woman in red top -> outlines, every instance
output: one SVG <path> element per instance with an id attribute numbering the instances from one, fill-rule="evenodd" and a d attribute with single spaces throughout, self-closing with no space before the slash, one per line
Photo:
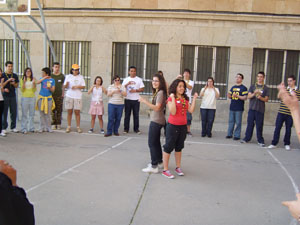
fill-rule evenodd
<path id="1" fill-rule="evenodd" d="M 162 175 L 168 178 L 174 178 L 174 175 L 170 172 L 168 168 L 169 160 L 171 152 L 175 149 L 175 153 L 176 167 L 175 171 L 179 176 L 183 176 L 184 174 L 181 169 L 181 152 L 184 147 L 184 142 L 186 138 L 187 130 L 187 119 L 186 115 L 187 111 L 192 114 L 195 108 L 196 99 L 198 96 L 197 92 L 194 94 L 191 106 L 189 108 L 189 99 L 186 94 L 186 84 L 183 80 L 177 79 L 171 83 L 169 90 L 170 95 L 167 101 L 168 108 L 170 112 L 167 128 L 166 135 L 166 142 L 164 146 L 163 158 L 164 170 Z"/>

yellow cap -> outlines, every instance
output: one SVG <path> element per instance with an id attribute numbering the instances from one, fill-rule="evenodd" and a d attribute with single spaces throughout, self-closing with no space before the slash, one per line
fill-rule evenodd
<path id="1" fill-rule="evenodd" d="M 80 68 L 78 64 L 73 64 L 72 67 L 72 69 L 76 70 Z"/>

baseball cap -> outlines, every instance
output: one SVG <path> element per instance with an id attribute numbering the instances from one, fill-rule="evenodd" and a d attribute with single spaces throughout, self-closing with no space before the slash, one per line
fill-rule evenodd
<path id="1" fill-rule="evenodd" d="M 78 64 L 73 64 L 72 67 L 72 69 L 76 70 L 80 68 Z"/>

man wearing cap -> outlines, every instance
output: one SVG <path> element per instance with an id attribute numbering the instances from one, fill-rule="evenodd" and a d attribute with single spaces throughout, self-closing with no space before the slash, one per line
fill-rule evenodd
<path id="1" fill-rule="evenodd" d="M 83 77 L 80 73 L 79 68 L 80 70 L 79 65 L 75 64 L 72 65 L 71 73 L 70 75 L 66 77 L 64 82 L 64 86 L 67 90 L 65 96 L 66 96 L 65 101 L 65 108 L 66 108 L 68 112 L 67 119 L 68 125 L 66 129 L 66 133 L 69 133 L 71 130 L 71 123 L 73 111 L 74 109 L 75 114 L 77 129 L 78 134 L 83 132 L 80 128 L 80 112 L 82 109 L 82 91 L 85 87 L 85 82 Z"/>

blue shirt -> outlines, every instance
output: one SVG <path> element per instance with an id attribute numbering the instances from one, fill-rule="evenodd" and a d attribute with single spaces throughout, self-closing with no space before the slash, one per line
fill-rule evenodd
<path id="1" fill-rule="evenodd" d="M 240 99 L 236 97 L 237 98 L 232 97 L 231 99 L 230 110 L 233 111 L 244 111 L 244 102 L 246 101 Z M 235 85 L 230 89 L 229 94 L 234 95 L 232 94 L 236 94 L 240 96 L 244 96 L 248 94 L 247 86 L 246 88 L 243 84 L 239 85 Z"/>
<path id="2" fill-rule="evenodd" d="M 55 86 L 55 80 L 52 78 L 48 79 L 46 79 L 41 82 L 41 88 L 39 94 L 44 97 L 47 97 L 52 96 L 52 92 L 48 89 L 47 88 L 47 83 L 49 82 L 51 87 Z"/>

